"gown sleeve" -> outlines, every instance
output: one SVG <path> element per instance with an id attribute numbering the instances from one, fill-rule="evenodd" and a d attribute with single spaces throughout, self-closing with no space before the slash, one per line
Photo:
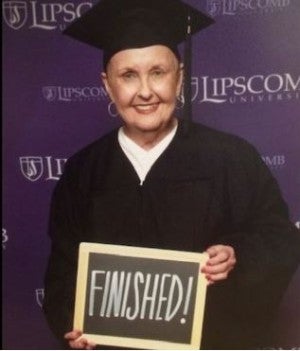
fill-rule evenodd
<path id="1" fill-rule="evenodd" d="M 78 250 L 79 243 L 82 235 L 83 199 L 80 188 L 76 181 L 77 178 L 74 171 L 72 165 L 68 162 L 65 167 L 65 171 L 54 190 L 51 204 L 49 226 L 49 234 L 51 241 L 51 251 L 45 276 L 45 294 L 43 308 L 50 328 L 59 340 L 63 341 L 63 337 L 65 333 L 73 329 L 73 318 L 74 300 L 77 270 Z"/>
<path id="2" fill-rule="evenodd" d="M 245 141 L 238 141 L 232 149 L 232 144 L 224 163 L 225 185 L 225 200 L 227 216 L 225 226 L 227 228 L 214 244 L 223 244 L 232 246 L 235 250 L 237 261 L 236 266 L 227 279 L 209 288 L 206 318 L 204 326 L 204 341 L 203 348 L 221 348 L 240 349 L 268 347 L 272 344 L 270 327 L 275 319 L 281 299 L 288 285 L 300 262 L 300 234 L 298 229 L 290 222 L 287 207 L 283 199 L 276 181 L 256 150 Z"/>
<path id="3" fill-rule="evenodd" d="M 277 283 L 282 280 L 289 281 L 300 261 L 300 232 L 289 220 L 288 208 L 282 197 L 278 184 L 276 180 L 255 149 L 249 144 L 245 143 L 243 152 L 236 151 L 228 165 L 226 173 L 228 186 L 229 218 L 233 230 L 224 239 L 224 243 L 230 244 L 235 247 L 238 264 L 238 274 L 243 278 L 239 280 L 243 285 L 264 284 L 269 277 L 276 278 Z M 242 147 L 237 145 L 238 150 Z"/>

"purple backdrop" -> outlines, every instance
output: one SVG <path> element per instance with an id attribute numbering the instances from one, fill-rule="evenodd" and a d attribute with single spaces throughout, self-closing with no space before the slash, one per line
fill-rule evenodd
<path id="1" fill-rule="evenodd" d="M 2 235 L 3 271 L 3 347 L 7 349 L 54 349 L 60 347 L 48 329 L 40 306 L 43 298 L 43 280 L 50 244 L 47 234 L 47 223 L 50 197 L 54 186 L 62 172 L 66 159 L 77 150 L 118 125 L 119 121 L 108 108 L 108 100 L 100 81 L 101 53 L 87 46 L 61 35 L 61 30 L 90 7 L 94 1 L 30 0 L 19 1 L 9 0 L 3 2 L 3 78 L 4 92 L 3 101 L 4 137 L 3 178 L 4 202 Z M 240 135 L 255 145 L 279 182 L 283 195 L 289 206 L 292 221 L 299 227 L 300 221 L 300 180 L 299 176 L 300 160 L 300 41 L 300 0 L 189 0 L 187 2 L 214 16 L 217 23 L 199 35 L 194 41 L 193 83 L 194 119 L 210 126 Z M 300 347 L 300 271 L 298 270 L 286 294 L 277 323 L 277 340 L 273 347 L 290 348 Z"/>

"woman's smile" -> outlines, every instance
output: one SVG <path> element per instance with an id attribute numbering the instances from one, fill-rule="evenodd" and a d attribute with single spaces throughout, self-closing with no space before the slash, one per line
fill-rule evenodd
<path id="1" fill-rule="evenodd" d="M 157 111 L 159 107 L 159 102 L 155 103 L 139 104 L 132 105 L 138 114 L 139 113 L 145 115 L 151 114 Z"/>

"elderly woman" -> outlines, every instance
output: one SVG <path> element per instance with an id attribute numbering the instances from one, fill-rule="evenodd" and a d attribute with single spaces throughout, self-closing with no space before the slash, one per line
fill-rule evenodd
<path id="1" fill-rule="evenodd" d="M 95 242 L 200 252 L 207 251 L 209 259 L 203 270 L 209 283 L 202 348 L 241 349 L 267 346 L 261 339 L 289 280 L 299 261 L 299 236 L 288 219 L 286 207 L 281 197 L 277 184 L 253 147 L 239 138 L 193 123 L 186 124 L 176 118 L 176 102 L 182 91 L 184 69 L 177 50 L 177 44 L 185 39 L 187 11 L 190 18 L 192 35 L 213 22 L 203 14 L 178 0 L 149 1 L 119 0 L 103 0 L 67 29 L 66 34 L 104 50 L 104 69 L 102 79 L 109 96 L 123 122 L 123 126 L 98 140 L 70 158 L 53 195 L 50 223 L 52 250 L 46 275 L 44 309 L 51 328 L 58 338 L 66 340 L 71 348 L 86 349 L 96 347 L 93 343 L 81 337 L 81 332 L 72 328 L 78 247 L 80 242 Z"/>

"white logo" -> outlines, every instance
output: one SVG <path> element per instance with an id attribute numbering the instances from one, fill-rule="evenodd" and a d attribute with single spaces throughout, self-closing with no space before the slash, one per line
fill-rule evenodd
<path id="1" fill-rule="evenodd" d="M 212 16 L 223 15 L 227 15 L 232 16 L 238 14 L 250 14 L 259 12 L 260 13 L 268 13 L 284 9 L 290 5 L 290 0 L 207 0 L 207 9 L 208 13 Z"/>
<path id="2" fill-rule="evenodd" d="M 57 95 L 57 87 L 53 86 L 46 86 L 48 87 L 43 87 L 42 89 L 44 98 L 48 100 L 49 101 L 54 101 L 56 99 Z"/>
<path id="3" fill-rule="evenodd" d="M 198 95 L 199 93 L 199 89 L 198 78 L 196 77 L 192 77 L 191 80 L 192 91 L 192 95 L 191 100 L 194 101 Z"/>
<path id="4" fill-rule="evenodd" d="M 277 101 L 288 101 L 300 98 L 300 76 L 296 76 L 296 77 L 289 73 L 274 73 L 266 76 L 258 74 L 248 77 L 244 76 L 232 77 L 211 77 L 207 76 L 199 77 L 193 77 L 193 85 L 197 84 L 199 86 L 195 92 L 193 99 L 197 98 L 200 103 L 215 103 L 219 104 L 224 103 L 229 103 L 233 104 L 238 103 L 259 103 Z M 198 96 L 200 91 L 203 96 Z"/>
<path id="5" fill-rule="evenodd" d="M 9 238 L 8 237 L 7 230 L 4 228 L 2 228 L 2 248 L 5 249 L 6 247 L 6 243 L 7 243 Z"/>
<path id="6" fill-rule="evenodd" d="M 39 306 L 41 307 L 43 306 L 44 294 L 44 290 L 43 288 L 39 288 L 35 290 L 36 301 Z"/>
<path id="7" fill-rule="evenodd" d="M 42 88 L 43 97 L 50 102 L 58 101 L 61 102 L 82 102 L 89 101 L 87 102 L 105 100 L 107 99 L 107 93 L 103 86 L 97 87 L 99 86 L 89 87 L 73 87 L 51 86 L 46 86 Z"/>
<path id="8" fill-rule="evenodd" d="M 22 28 L 26 23 L 29 29 L 53 30 L 58 29 L 63 30 L 68 24 L 80 16 L 94 5 L 90 2 L 82 2 L 78 4 L 71 2 L 54 2 L 28 1 L 16 1 L 12 0 L 3 2 L 3 17 L 8 26 L 16 30 Z"/>
<path id="9" fill-rule="evenodd" d="M 15 30 L 19 29 L 24 26 L 27 20 L 27 6 L 26 2 L 22 1 L 5 1 L 2 3 L 3 17 L 8 26 Z"/>
<path id="10" fill-rule="evenodd" d="M 43 157 L 39 156 L 23 156 L 19 158 L 21 171 L 25 178 L 30 181 L 34 182 L 38 180 L 43 176 L 45 181 L 52 180 L 59 180 L 59 179 L 63 172 L 63 167 L 67 160 L 68 159 L 62 158 L 54 158 L 51 156 L 47 156 Z"/>
<path id="11" fill-rule="evenodd" d="M 20 164 L 22 173 L 27 179 L 31 181 L 35 181 L 39 179 L 42 176 L 43 172 L 43 161 L 41 157 L 29 156 L 25 156 L 27 157 L 20 157 Z"/>
<path id="12" fill-rule="evenodd" d="M 285 155 L 273 155 L 271 156 L 262 156 L 262 158 L 266 165 L 271 168 L 280 168 L 286 165 L 286 159 Z"/>
<path id="13" fill-rule="evenodd" d="M 208 0 L 207 3 L 207 12 L 212 16 L 214 16 L 222 14 L 223 5 L 222 0 Z"/>

